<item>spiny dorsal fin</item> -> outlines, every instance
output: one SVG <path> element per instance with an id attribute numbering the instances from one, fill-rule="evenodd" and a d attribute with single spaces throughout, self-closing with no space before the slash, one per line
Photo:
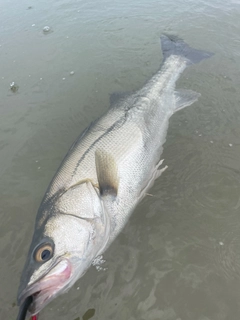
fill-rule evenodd
<path id="1" fill-rule="evenodd" d="M 118 169 L 115 161 L 112 155 L 107 152 L 103 150 L 96 150 L 95 155 L 95 160 L 97 175 L 99 186 L 100 193 L 102 196 L 111 194 L 109 195 L 117 196 L 119 180 L 118 177 Z"/>
<path id="2" fill-rule="evenodd" d="M 116 104 L 122 101 L 130 95 L 130 92 L 113 92 L 115 93 L 111 93 L 110 96 L 110 104 L 111 106 Z"/>
<path id="3" fill-rule="evenodd" d="M 182 109 L 192 104 L 196 101 L 197 101 L 201 94 L 193 91 L 191 90 L 182 89 L 178 89 L 178 90 L 174 92 L 175 97 L 176 107 L 175 111 L 181 110 Z"/>

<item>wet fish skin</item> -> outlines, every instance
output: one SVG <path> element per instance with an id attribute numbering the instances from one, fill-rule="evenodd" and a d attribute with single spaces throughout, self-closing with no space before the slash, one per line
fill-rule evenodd
<path id="1" fill-rule="evenodd" d="M 139 90 L 132 94 L 117 100 L 106 114 L 87 128 L 69 151 L 49 186 L 38 211 L 35 228 L 26 263 L 23 270 L 18 293 L 18 304 L 22 304 L 28 296 L 33 295 L 34 300 L 29 309 L 30 314 L 36 314 L 47 304 L 58 295 L 67 291 L 87 270 L 95 258 L 106 250 L 123 228 L 134 209 L 144 196 L 155 180 L 165 170 L 159 168 L 161 163 L 160 159 L 166 137 L 169 119 L 175 112 L 195 102 L 200 95 L 190 90 L 175 90 L 175 84 L 180 75 L 187 66 L 210 57 L 211 53 L 190 48 L 183 40 L 162 35 L 161 40 L 164 60 L 161 69 Z M 44 255 L 50 256 L 44 261 L 36 261 L 39 252 L 46 244 L 52 248 L 50 254 L 45 248 Z"/>

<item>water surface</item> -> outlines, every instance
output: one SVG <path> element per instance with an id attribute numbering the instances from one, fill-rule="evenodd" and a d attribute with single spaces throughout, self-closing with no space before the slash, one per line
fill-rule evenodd
<path id="1" fill-rule="evenodd" d="M 156 182 L 151 191 L 152 197 L 146 197 L 135 211 L 124 230 L 104 255 L 106 270 L 98 271 L 93 266 L 74 286 L 69 292 L 53 301 L 41 314 L 41 319 L 82 319 L 175 320 L 238 320 L 240 311 L 240 144 L 239 79 L 240 63 L 240 6 L 238 1 L 149 0 L 131 1 L 96 0 L 92 1 L 4 1 L 0 3 L 1 18 L 0 23 L 0 131 L 0 219 L 0 268 L 1 274 L 0 297 L 0 319 L 15 319 L 18 309 L 16 305 L 16 294 L 20 276 L 31 238 L 37 209 L 49 182 L 71 144 L 87 124 L 105 112 L 109 106 L 109 94 L 118 91 L 130 91 L 140 88 L 158 69 L 162 59 L 158 37 L 164 32 L 178 35 L 194 47 L 214 52 L 214 57 L 186 70 L 176 86 L 194 90 L 203 94 L 198 102 L 174 115 L 171 119 L 163 156 L 169 168 Z M 10 90 L 10 84 L 14 81 L 19 87 L 15 93 Z M 51 32 L 43 34 L 44 26 L 50 26 Z"/>

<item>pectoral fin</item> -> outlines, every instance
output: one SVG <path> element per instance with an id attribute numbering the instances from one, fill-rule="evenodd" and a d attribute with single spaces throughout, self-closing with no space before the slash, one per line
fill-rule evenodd
<path id="1" fill-rule="evenodd" d="M 119 182 L 117 165 L 112 155 L 102 150 L 96 150 L 95 155 L 95 161 L 99 188 L 101 196 L 109 195 L 109 194 L 113 196 L 117 196 Z"/>

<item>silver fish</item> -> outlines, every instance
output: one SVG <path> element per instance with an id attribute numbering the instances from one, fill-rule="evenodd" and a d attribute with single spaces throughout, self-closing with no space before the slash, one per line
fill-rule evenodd
<path id="1" fill-rule="evenodd" d="M 35 228 L 26 263 L 22 275 L 18 295 L 18 302 L 21 306 L 30 295 L 34 298 L 28 310 L 31 315 L 39 313 L 41 309 L 57 296 L 67 291 L 87 270 L 95 258 L 103 253 L 113 241 L 123 228 L 134 209 L 166 167 L 160 168 L 162 161 L 160 157 L 162 153 L 170 117 L 177 111 L 191 104 L 197 100 L 200 94 L 189 90 L 175 90 L 175 84 L 180 75 L 187 66 L 210 57 L 211 53 L 190 48 L 183 40 L 165 35 L 160 38 L 163 54 L 163 63 L 161 69 L 139 90 L 128 96 L 118 97 L 108 112 L 86 129 L 71 148 L 60 166 L 48 188 L 37 214 Z"/>

